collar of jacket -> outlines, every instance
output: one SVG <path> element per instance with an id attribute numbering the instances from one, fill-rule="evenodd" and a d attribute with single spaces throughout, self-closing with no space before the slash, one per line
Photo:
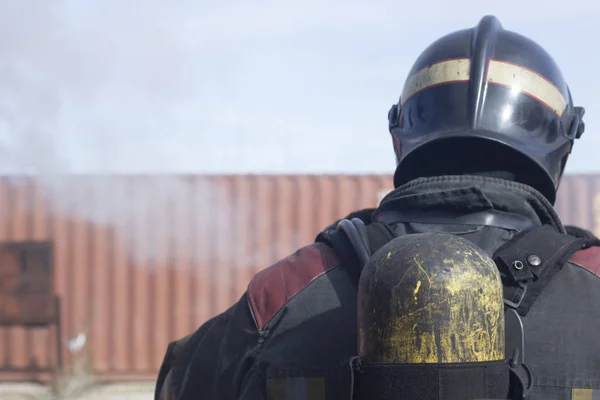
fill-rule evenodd
<path id="1" fill-rule="evenodd" d="M 482 176 L 459 175 L 461 176 L 442 176 L 416 179 L 395 189 L 384 198 L 375 212 L 374 217 L 385 211 L 392 210 L 400 210 L 404 212 L 412 210 L 425 211 L 444 211 L 461 213 L 480 212 L 488 210 L 493 210 L 511 213 L 525 217 L 537 224 L 549 224 L 555 226 L 560 232 L 565 233 L 565 229 L 551 204 L 541 193 L 526 185 L 502 179 Z"/>

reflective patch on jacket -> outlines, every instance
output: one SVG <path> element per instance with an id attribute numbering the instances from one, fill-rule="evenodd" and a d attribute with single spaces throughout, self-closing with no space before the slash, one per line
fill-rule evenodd
<path id="1" fill-rule="evenodd" d="M 277 377 L 267 378 L 267 395 L 269 400 L 326 400 L 326 394 L 325 379 L 322 377 L 307 377 L 301 376 L 295 377 L 290 376 L 286 377 Z"/>
<path id="2" fill-rule="evenodd" d="M 270 267 L 256 274 L 249 284 L 247 291 L 249 304 L 256 326 L 259 331 L 265 330 L 271 320 L 290 300 L 308 287 L 316 279 L 339 265 L 340 261 L 332 249 L 322 243 L 318 243 L 301 248 L 293 254 L 281 260 Z"/>
<path id="3" fill-rule="evenodd" d="M 600 277 L 600 247 L 590 247 L 590 248 L 576 252 L 569 260 L 569 261 L 582 267 Z"/>
<path id="4" fill-rule="evenodd" d="M 571 400 L 600 400 L 600 389 L 591 389 L 573 388 L 572 391 L 571 396 Z"/>

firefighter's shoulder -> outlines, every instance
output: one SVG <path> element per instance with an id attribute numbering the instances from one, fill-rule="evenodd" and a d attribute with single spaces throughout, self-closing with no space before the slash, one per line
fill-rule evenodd
<path id="1" fill-rule="evenodd" d="M 600 277 L 600 247 L 596 246 L 593 246 L 586 249 L 581 250 L 572 255 L 569 261 L 572 263 L 589 271 L 599 277 Z"/>
<path id="2" fill-rule="evenodd" d="M 569 258 L 569 262 L 578 266 L 600 277 L 600 240 L 592 231 L 573 225 L 565 225 L 566 234 L 585 240 L 586 244 L 585 248 L 576 252 Z"/>
<path id="3" fill-rule="evenodd" d="M 332 248 L 322 243 L 315 243 L 301 248 L 295 252 L 256 274 L 249 283 L 247 291 L 248 302 L 258 330 L 263 330 L 278 312 L 296 295 L 310 286 L 312 282 L 340 265 L 340 260 Z"/>

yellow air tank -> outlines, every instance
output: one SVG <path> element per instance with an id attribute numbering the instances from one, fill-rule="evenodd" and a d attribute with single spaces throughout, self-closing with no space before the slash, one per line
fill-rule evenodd
<path id="1" fill-rule="evenodd" d="M 373 255 L 361 274 L 358 292 L 358 327 L 360 367 L 357 376 L 357 399 L 410 399 L 427 400 L 431 399 L 458 400 L 493 398 L 507 398 L 509 370 L 505 361 L 505 340 L 503 290 L 500 275 L 494 262 L 486 253 L 471 242 L 456 235 L 441 233 L 426 233 L 402 236 L 391 241 Z"/>

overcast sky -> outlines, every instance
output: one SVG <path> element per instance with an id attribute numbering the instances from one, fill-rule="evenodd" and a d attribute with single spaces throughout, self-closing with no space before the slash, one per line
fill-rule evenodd
<path id="1" fill-rule="evenodd" d="M 600 1 L 515 0 L 489 1 L 466 0 L 413 2 L 384 0 L 309 0 L 235 1 L 183 0 L 0 0 L 0 169 L 5 170 L 96 172 L 153 172 L 391 173 L 395 165 L 386 119 L 389 106 L 397 100 L 408 71 L 417 56 L 432 41 L 453 30 L 474 26 L 485 13 L 499 16 L 505 28 L 525 34 L 544 46 L 560 64 L 577 104 L 585 107 L 587 131 L 575 147 L 567 172 L 600 172 L 600 138 L 597 132 L 600 121 L 600 56 L 597 44 L 600 33 Z"/>

